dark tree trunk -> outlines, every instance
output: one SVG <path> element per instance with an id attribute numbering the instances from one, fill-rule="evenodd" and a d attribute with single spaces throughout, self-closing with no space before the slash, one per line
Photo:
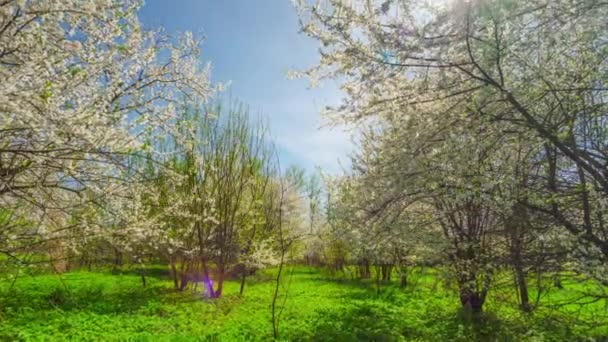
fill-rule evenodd
<path id="1" fill-rule="evenodd" d="M 515 282 L 519 296 L 520 306 L 521 310 L 525 312 L 531 311 L 531 308 L 525 270 L 524 269 L 524 259 L 522 255 L 524 248 L 524 236 L 528 221 L 526 207 L 521 204 L 517 204 L 513 207 L 511 216 L 507 222 L 507 228 L 509 229 L 511 262 L 515 277 Z"/>
<path id="2" fill-rule="evenodd" d="M 337 258 L 334 264 L 335 272 L 342 271 L 344 267 L 344 263 L 342 259 L 341 258 Z"/>
<path id="3" fill-rule="evenodd" d="M 375 266 L 375 272 L 376 288 L 376 292 L 378 296 L 380 294 L 381 276 L 382 267 Z"/>
<path id="4" fill-rule="evenodd" d="M 186 288 L 189 282 L 188 273 L 190 269 L 190 262 L 183 261 L 182 266 L 180 271 L 181 275 L 180 276 L 181 280 L 179 286 L 179 291 L 184 291 Z"/>
<path id="5" fill-rule="evenodd" d="M 247 272 L 243 271 L 241 277 L 240 288 L 239 292 L 239 296 L 242 296 L 244 291 L 245 284 L 246 278 L 246 273 Z"/>
<path id="6" fill-rule="evenodd" d="M 115 248 L 114 252 L 115 252 L 114 258 L 113 269 L 114 272 L 118 271 L 118 270 L 123 264 L 123 255 L 121 251 Z"/>
<path id="7" fill-rule="evenodd" d="M 527 312 L 531 311 L 531 307 L 529 299 L 529 295 L 525 273 L 521 267 L 515 267 L 516 282 L 518 287 L 518 290 L 520 298 L 520 304 L 522 311 Z"/>
<path id="8" fill-rule="evenodd" d="M 360 260 L 357 267 L 358 271 L 358 277 L 361 279 L 365 279 L 366 277 L 365 265 L 365 261 L 364 260 Z"/>
<path id="9" fill-rule="evenodd" d="M 390 281 L 391 279 L 391 275 L 393 266 L 389 264 L 383 264 L 381 267 L 382 276 L 382 280 L 385 281 Z"/>
<path id="10" fill-rule="evenodd" d="M 171 274 L 173 279 L 174 287 L 175 290 L 178 290 L 179 288 L 178 276 L 177 269 L 175 263 L 175 261 L 172 257 L 170 260 L 171 272 Z"/>
<path id="11" fill-rule="evenodd" d="M 368 279 L 371 277 L 370 264 L 368 259 L 366 258 L 364 258 L 360 264 L 359 268 L 360 270 L 360 278 L 363 279 Z"/>
<path id="12" fill-rule="evenodd" d="M 225 267 L 222 265 L 218 267 L 218 275 L 217 288 L 214 293 L 214 298 L 220 298 L 222 293 L 224 280 L 225 274 Z"/>
<path id="13" fill-rule="evenodd" d="M 460 300 L 463 308 L 471 312 L 476 314 L 481 313 L 485 299 L 481 294 L 476 291 L 466 288 L 460 290 Z"/>
<path id="14" fill-rule="evenodd" d="M 203 281 L 209 297 L 212 298 L 220 298 L 223 285 L 223 270 L 219 270 L 218 286 L 217 291 L 214 287 L 214 285 L 209 275 L 209 269 L 205 258 L 201 258 L 201 263 L 203 270 Z"/>
<path id="15" fill-rule="evenodd" d="M 142 285 L 144 289 L 146 286 L 146 273 L 145 264 L 140 259 L 140 277 L 141 275 Z"/>
<path id="16" fill-rule="evenodd" d="M 468 271 L 458 279 L 459 291 L 459 295 L 462 307 L 469 312 L 476 315 L 482 312 L 483 306 L 489 287 L 491 279 L 491 274 L 486 274 L 484 282 L 480 291 L 476 285 L 479 281 L 477 271 Z"/>
<path id="17" fill-rule="evenodd" d="M 562 286 L 561 278 L 559 274 L 555 274 L 553 277 L 553 281 L 554 285 L 557 289 L 563 289 L 563 284 Z"/>
<path id="18" fill-rule="evenodd" d="M 408 281 L 407 276 L 406 274 L 402 274 L 400 278 L 400 287 L 403 288 L 407 287 Z"/>

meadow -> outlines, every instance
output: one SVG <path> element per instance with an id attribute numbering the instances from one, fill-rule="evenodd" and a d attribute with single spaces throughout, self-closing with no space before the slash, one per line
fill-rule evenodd
<path id="1" fill-rule="evenodd" d="M 302 341 L 549 341 L 604 340 L 608 338 L 605 303 L 601 301 L 584 305 L 569 305 L 558 307 L 542 306 L 543 301 L 555 303 L 572 297 L 582 285 L 564 282 L 564 289 L 550 289 L 543 297 L 538 308 L 531 313 L 521 313 L 515 306 L 506 304 L 508 291 L 491 293 L 483 315 L 476 321 L 460 312 L 456 292 L 442 281 L 438 270 L 429 269 L 413 274 L 407 288 L 401 290 L 397 281 L 380 283 L 348 279 L 344 274 L 330 274 L 322 269 L 300 266 L 288 267 L 281 286 L 283 295 L 279 299 L 280 324 L 279 329 L 280 340 Z M 261 271 L 249 279 L 243 297 L 238 296 L 239 282 L 228 280 L 223 298 L 211 300 L 204 297 L 199 290 L 174 291 L 165 267 L 159 266 L 148 270 L 147 287 L 142 287 L 140 275 L 134 270 L 86 272 L 79 271 L 63 274 L 20 275 L 14 283 L 10 278 L 0 283 L 0 340 L 44 341 L 57 340 L 150 341 L 272 341 L 271 308 L 275 269 Z"/>
<path id="2" fill-rule="evenodd" d="M 0 0 L 0 341 L 608 341 L 608 0 L 301 0 L 289 1 Z"/>

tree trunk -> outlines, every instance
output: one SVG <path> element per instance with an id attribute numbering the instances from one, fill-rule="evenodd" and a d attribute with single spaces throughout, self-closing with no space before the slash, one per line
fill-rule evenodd
<path id="1" fill-rule="evenodd" d="M 368 259 L 366 258 L 364 258 L 361 262 L 359 268 L 360 272 L 360 278 L 363 279 L 368 279 L 371 277 L 370 264 Z"/>
<path id="2" fill-rule="evenodd" d="M 515 276 L 515 282 L 519 295 L 520 307 L 522 311 L 527 312 L 531 311 L 531 307 L 530 303 L 526 277 L 526 273 L 524 269 L 524 262 L 522 252 L 524 249 L 524 238 L 525 230 L 528 221 L 526 207 L 520 204 L 515 204 L 512 209 L 511 217 L 508 218 L 507 228 L 509 229 L 511 244 L 510 249 L 511 259 L 511 263 Z"/>
<path id="3" fill-rule="evenodd" d="M 187 286 L 189 281 L 188 277 L 188 273 L 190 269 L 190 262 L 188 262 L 184 260 L 180 269 L 180 278 L 181 278 L 179 286 L 179 291 L 183 291 L 185 290 Z"/>
<path id="4" fill-rule="evenodd" d="M 474 271 L 469 271 L 461 275 L 462 276 L 458 279 L 459 291 L 459 296 L 463 309 L 475 315 L 476 315 L 482 312 L 483 306 L 490 283 L 490 275 L 486 275 L 482 289 L 478 291 L 478 274 Z"/>
<path id="5" fill-rule="evenodd" d="M 530 304 L 526 278 L 525 273 L 521 267 L 521 265 L 517 265 L 515 268 L 516 282 L 518 287 L 520 299 L 520 306 L 523 312 L 528 312 L 532 310 Z"/>
<path id="6" fill-rule="evenodd" d="M 209 298 L 216 298 L 218 297 L 215 292 L 213 282 L 210 277 L 209 275 L 209 271 L 205 258 L 201 258 L 201 262 L 203 270 L 203 281 L 208 294 Z"/>
<path id="7" fill-rule="evenodd" d="M 335 261 L 335 265 L 334 267 L 336 272 L 342 271 L 344 267 L 344 263 L 342 259 L 341 258 L 337 258 Z"/>
<path id="8" fill-rule="evenodd" d="M 384 264 L 381 266 L 382 274 L 382 280 L 385 281 L 390 281 L 391 279 L 391 275 L 393 266 L 389 264 Z"/>
<path id="9" fill-rule="evenodd" d="M 246 273 L 245 269 L 242 273 L 241 278 L 239 294 L 239 296 L 242 296 L 244 291 L 245 284 L 246 278 Z"/>
<path id="10" fill-rule="evenodd" d="M 142 286 L 144 289 L 146 286 L 146 278 L 145 271 L 142 270 L 141 274 Z"/>
<path id="11" fill-rule="evenodd" d="M 220 298 L 222 293 L 223 287 L 224 277 L 225 271 L 225 267 L 222 265 L 218 267 L 218 274 L 217 289 L 216 289 L 214 294 L 214 298 Z"/>
<path id="12" fill-rule="evenodd" d="M 472 313 L 477 314 L 482 312 L 482 309 L 485 298 L 481 294 L 476 291 L 472 290 L 468 288 L 464 288 L 460 290 L 460 300 L 463 308 Z"/>
<path id="13" fill-rule="evenodd" d="M 118 270 L 123 263 L 123 255 L 120 250 L 119 251 L 116 247 L 114 250 L 115 254 L 114 257 L 113 270 L 114 272 Z"/>
<path id="14" fill-rule="evenodd" d="M 144 263 L 140 261 L 140 272 L 142 283 L 143 288 L 147 287 L 146 286 L 146 271 Z"/>
<path id="15" fill-rule="evenodd" d="M 553 276 L 553 280 L 554 286 L 558 289 L 563 289 L 563 286 L 561 282 L 561 278 L 559 274 L 557 273 Z"/>
<path id="16" fill-rule="evenodd" d="M 177 290 L 179 289 L 178 276 L 177 270 L 174 258 L 172 256 L 170 259 L 171 273 L 173 280 L 174 285 L 174 289 Z"/>
<path id="17" fill-rule="evenodd" d="M 377 295 L 381 294 L 380 293 L 380 282 L 381 276 L 382 266 L 378 267 L 379 266 L 375 266 L 375 275 Z"/>

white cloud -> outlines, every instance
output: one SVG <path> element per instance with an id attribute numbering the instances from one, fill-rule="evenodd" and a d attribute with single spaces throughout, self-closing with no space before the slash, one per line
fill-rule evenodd
<path id="1" fill-rule="evenodd" d="M 339 127 L 335 128 L 317 128 L 312 125 L 300 126 L 294 125 L 280 131 L 276 138 L 277 144 L 294 158 L 301 166 L 311 169 L 317 167 L 321 167 L 325 172 L 338 173 L 344 168 L 349 166 L 348 154 L 352 151 L 353 146 L 350 139 L 350 134 Z"/>

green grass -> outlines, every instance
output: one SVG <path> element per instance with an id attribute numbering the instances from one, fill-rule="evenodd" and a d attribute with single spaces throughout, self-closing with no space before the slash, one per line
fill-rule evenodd
<path id="1" fill-rule="evenodd" d="M 53 275 L 21 276 L 10 290 L 10 280 L 0 283 L 0 340 L 69 340 L 189 341 L 208 340 L 229 341 L 272 340 L 270 306 L 273 288 L 272 271 L 262 272 L 249 281 L 242 299 L 238 295 L 238 282 L 227 282 L 223 299 L 211 302 L 190 291 L 176 294 L 161 268 L 152 269 L 147 288 L 142 288 L 139 276 L 135 273 L 112 274 L 108 272 L 75 272 L 59 276 Z M 396 283 L 383 284 L 379 292 L 373 282 L 363 282 L 332 278 L 318 269 L 303 267 L 288 268 L 283 285 L 288 294 L 280 323 L 280 336 L 282 340 L 305 341 L 399 341 L 403 340 L 436 341 L 464 341 L 479 340 L 522 341 L 605 340 L 608 335 L 606 303 L 598 302 L 583 306 L 566 306 L 559 309 L 542 307 L 530 315 L 521 314 L 511 302 L 506 291 L 492 293 L 480 322 L 474 323 L 460 312 L 454 291 L 437 282 L 437 275 L 431 270 L 412 278 L 412 289 L 401 290 Z M 551 291 L 543 300 L 569 299 L 574 284 L 565 284 L 566 289 Z"/>

